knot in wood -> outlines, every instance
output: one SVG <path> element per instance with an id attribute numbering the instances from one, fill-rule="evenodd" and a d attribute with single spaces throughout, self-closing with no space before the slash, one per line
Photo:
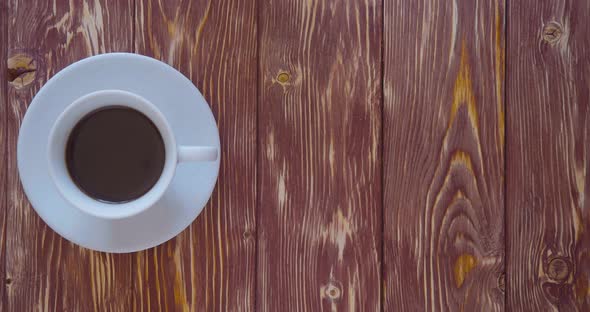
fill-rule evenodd
<path id="1" fill-rule="evenodd" d="M 499 291 L 505 292 L 505 273 L 501 273 L 499 277 L 498 278 L 498 288 L 501 290 Z"/>
<path id="2" fill-rule="evenodd" d="M 337 285 L 333 283 L 330 283 L 324 288 L 325 296 L 331 300 L 338 300 L 341 296 L 342 292 L 340 287 Z"/>
<path id="3" fill-rule="evenodd" d="M 554 45 L 558 42 L 561 37 L 563 33 L 563 29 L 561 25 L 559 23 L 555 22 L 551 22 L 544 26 L 542 34 L 543 40 L 552 45 Z"/>
<path id="4" fill-rule="evenodd" d="M 245 230 L 243 233 L 243 239 L 246 241 L 252 240 L 253 238 L 253 234 L 251 230 Z"/>
<path id="5" fill-rule="evenodd" d="M 567 290 L 564 284 L 558 284 L 550 282 L 551 283 L 543 283 L 542 288 L 546 296 L 550 301 L 554 303 L 558 303 L 563 298 L 567 296 Z"/>
<path id="6" fill-rule="evenodd" d="M 283 84 L 288 82 L 290 80 L 290 76 L 289 74 L 285 72 L 281 72 L 277 77 L 277 81 Z"/>
<path id="7" fill-rule="evenodd" d="M 7 65 L 8 65 L 7 75 L 7 79 L 10 85 L 17 89 L 20 89 L 32 83 L 36 78 L 37 66 L 37 62 L 34 57 L 23 53 L 19 53 L 14 55 L 8 59 Z"/>
<path id="8" fill-rule="evenodd" d="M 548 263 L 546 272 L 548 277 L 555 281 L 562 283 L 567 280 L 570 274 L 571 268 L 570 262 L 564 258 L 554 258 Z"/>

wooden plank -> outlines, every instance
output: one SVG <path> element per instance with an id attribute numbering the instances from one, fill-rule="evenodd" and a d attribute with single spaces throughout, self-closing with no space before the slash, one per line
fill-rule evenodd
<path id="1" fill-rule="evenodd" d="M 23 192 L 18 176 L 16 164 L 16 143 L 20 124 L 31 99 L 48 78 L 72 62 L 94 54 L 112 51 L 130 51 L 132 47 L 132 0 L 112 2 L 102 1 L 48 1 L 9 0 L 8 21 L 9 34 L 7 42 L 9 47 L 8 64 L 11 83 L 8 89 L 8 158 L 7 165 L 8 183 L 7 187 L 8 213 L 6 259 L 7 277 L 13 281 L 7 286 L 7 311 L 55 310 L 60 311 L 98 311 L 111 310 L 128 311 L 133 287 L 131 282 L 132 256 L 92 252 L 72 244 L 48 228 L 32 209 Z"/>
<path id="2" fill-rule="evenodd" d="M 8 22 L 7 24 L 8 8 L 7 4 L 3 0 L 0 4 L 0 60 L 2 60 L 0 63 L 0 284 L 0 311 L 7 311 L 6 301 L 6 288 L 10 281 L 6 279 L 6 224 L 7 204 L 6 200 L 7 186 L 6 184 L 7 180 L 6 168 L 7 156 L 7 101 L 7 88 L 8 84 L 7 69 L 7 57 L 8 49 L 6 44 L 8 35 Z"/>
<path id="3" fill-rule="evenodd" d="M 381 67 L 381 1 L 284 1 L 272 0 L 260 3 L 260 32 L 259 170 L 260 174 L 257 309 L 263 311 L 371 310 L 380 311 L 381 207 Z"/>
<path id="4" fill-rule="evenodd" d="M 448 1 L 415 1 L 396 0 L 385 1 L 384 16 L 384 272 L 384 310 L 433 311 L 499 311 L 504 309 L 503 278 L 504 239 L 503 235 L 504 111 L 503 105 L 504 71 L 504 4 L 503 0 L 483 1 L 460 0 Z"/>
<path id="5" fill-rule="evenodd" d="M 142 287 L 133 304 L 135 310 L 177 311 L 186 310 L 227 311 L 254 310 L 255 255 L 256 143 L 256 12 L 255 1 L 236 1 L 176 0 L 172 1 L 138 0 L 136 9 L 136 42 L 137 52 L 163 60 L 181 71 L 199 88 L 210 105 L 218 123 L 221 139 L 222 158 L 218 182 L 210 202 L 190 228 L 174 239 L 156 248 L 137 254 L 136 284 Z"/>
<path id="6" fill-rule="evenodd" d="M 590 137 L 590 39 L 588 35 L 590 12 L 590 1 L 540 1 L 509 1 L 508 32 L 507 112 L 508 116 L 506 196 L 507 200 L 507 309 L 514 311 L 590 311 L 590 202 L 585 200 L 590 194 Z"/>

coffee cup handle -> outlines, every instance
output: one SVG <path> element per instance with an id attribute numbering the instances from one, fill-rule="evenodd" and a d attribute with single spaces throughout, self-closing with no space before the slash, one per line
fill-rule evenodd
<path id="1" fill-rule="evenodd" d="M 218 156 L 218 148 L 209 146 L 179 146 L 178 153 L 178 162 L 194 162 L 209 161 L 213 161 L 217 160 Z"/>

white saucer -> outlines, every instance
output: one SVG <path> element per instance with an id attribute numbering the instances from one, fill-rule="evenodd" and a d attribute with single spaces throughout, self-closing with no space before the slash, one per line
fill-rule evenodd
<path id="1" fill-rule="evenodd" d="M 216 162 L 186 163 L 179 164 L 169 189 L 156 205 L 137 215 L 124 219 L 108 221 L 87 214 L 69 204 L 60 194 L 50 177 L 48 169 L 47 148 L 49 132 L 60 113 L 77 98 L 91 92 L 106 89 L 118 89 L 133 92 L 147 99 L 159 108 L 169 122 L 179 145 L 204 145 L 220 147 L 219 134 L 213 114 L 200 92 L 188 79 L 169 65 L 148 57 L 126 53 L 113 53 L 90 57 L 70 65 L 51 78 L 39 91 L 28 108 L 19 133 L 17 152 L 18 167 L 23 188 L 32 205 L 42 219 L 57 233 L 72 242 L 90 249 L 108 252 L 132 252 L 154 247 L 174 237 L 191 224 L 204 207 L 212 193 L 218 176 L 220 157 Z"/>

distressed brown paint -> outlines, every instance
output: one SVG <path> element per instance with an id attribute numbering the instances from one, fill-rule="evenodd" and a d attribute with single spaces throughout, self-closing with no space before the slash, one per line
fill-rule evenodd
<path id="1" fill-rule="evenodd" d="M 423 311 L 500 311 L 504 309 L 504 295 L 499 282 L 504 266 L 503 210 L 504 136 L 504 1 L 403 1 L 385 1 L 384 16 L 384 165 L 384 310 Z"/>
<path id="2" fill-rule="evenodd" d="M 8 30 L 8 38 L 2 38 L 1 48 L 8 49 L 8 55 L 2 54 L 1 78 L 2 88 L 2 118 L 8 119 L 2 123 L 6 130 L 8 153 L 1 153 L 7 159 L 0 164 L 3 179 L 7 179 L 7 187 L 0 197 L 6 195 L 6 231 L 6 247 L 0 250 L 6 250 L 6 278 L 10 280 L 6 285 L 6 294 L 3 301 L 6 311 L 22 311 L 43 310 L 64 311 L 68 310 L 81 311 L 102 310 L 129 311 L 134 286 L 132 280 L 132 256 L 93 252 L 70 243 L 51 230 L 35 213 L 22 190 L 16 166 L 16 145 L 20 124 L 28 105 L 38 90 L 50 77 L 69 64 L 82 58 L 96 54 L 114 51 L 132 51 L 132 1 L 45 1 L 9 0 L 7 11 L 3 1 L 0 23 L 4 31 Z"/>
<path id="3" fill-rule="evenodd" d="M 590 127 L 590 41 L 588 35 L 590 12 L 590 3 L 586 1 L 526 1 L 509 1 L 507 89 L 507 143 L 506 174 L 507 276 L 507 306 L 513 311 L 590 311 L 590 204 L 589 199 Z"/>
<path id="4" fill-rule="evenodd" d="M 259 131 L 258 165 L 260 181 L 258 215 L 258 267 L 257 310 L 262 311 L 335 311 L 380 311 L 381 211 L 381 65 L 381 1 L 260 1 L 260 22 Z"/>
<path id="5" fill-rule="evenodd" d="M 0 311 L 54 310 L 191 311 L 375 310 L 398 311 L 585 311 L 590 310 L 590 214 L 588 200 L 590 65 L 590 42 L 587 35 L 590 6 L 585 0 L 532 1 L 477 0 L 296 1 L 282 0 L 258 1 L 206 0 L 46 1 L 0 0 L 0 233 Z M 128 256 L 91 252 L 65 241 L 47 227 L 32 210 L 21 188 L 16 167 L 16 139 L 26 108 L 39 88 L 60 69 L 85 56 L 112 51 L 134 51 L 166 61 L 189 77 L 209 101 L 219 126 L 223 152 L 219 180 L 211 201 L 191 227 L 163 246 Z"/>
<path id="6" fill-rule="evenodd" d="M 203 1 L 175 1 L 136 0 L 136 51 L 164 61 L 182 72 L 199 88 L 210 105 L 219 127 L 221 143 L 221 165 L 216 188 L 208 204 L 194 223 L 177 237 L 163 245 L 134 255 L 136 268 L 134 283 L 140 287 L 133 301 L 133 309 L 140 311 L 238 311 L 254 309 L 255 255 L 256 147 L 256 52 L 256 7 L 254 1 Z"/>
<path id="7" fill-rule="evenodd" d="M 12 281 L 6 278 L 6 226 L 8 206 L 6 201 L 7 185 L 7 154 L 8 145 L 7 130 L 8 126 L 7 119 L 7 62 L 3 62 L 7 58 L 8 48 L 6 44 L 8 35 L 7 20 L 8 12 L 8 8 L 5 2 L 0 2 L 0 284 L 0 311 L 7 311 L 7 303 L 6 292 L 7 286 Z"/>

